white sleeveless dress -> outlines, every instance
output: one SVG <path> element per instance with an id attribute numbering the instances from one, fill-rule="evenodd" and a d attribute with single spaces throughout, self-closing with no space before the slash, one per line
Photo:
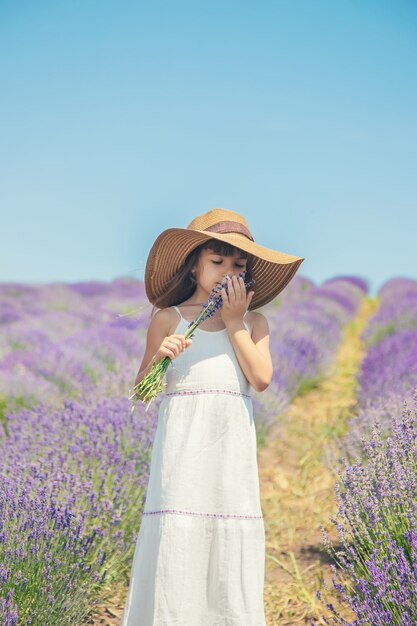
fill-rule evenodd
<path id="1" fill-rule="evenodd" d="M 226 329 L 208 332 L 198 328 L 194 331 L 193 344 L 173 360 L 166 373 L 166 387 L 159 406 L 158 422 L 153 445 L 146 499 L 132 565 L 129 590 L 120 626 L 266 626 L 263 603 L 265 555 L 265 532 L 260 500 L 255 427 L 250 384 L 242 371 Z M 189 323 L 174 306 L 180 317 L 175 333 L 186 334 Z M 247 331 L 251 333 L 250 325 L 244 321 Z"/>

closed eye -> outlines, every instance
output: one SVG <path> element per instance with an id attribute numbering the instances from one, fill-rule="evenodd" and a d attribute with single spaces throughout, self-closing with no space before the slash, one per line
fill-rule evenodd
<path id="1" fill-rule="evenodd" d="M 221 261 L 213 261 L 213 260 L 211 261 L 215 264 L 220 264 L 223 262 Z M 235 265 L 240 268 L 245 268 L 245 265 L 241 265 L 237 264 Z"/>

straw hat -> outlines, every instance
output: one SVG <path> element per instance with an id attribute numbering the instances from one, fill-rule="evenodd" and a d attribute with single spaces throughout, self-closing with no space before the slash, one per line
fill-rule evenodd
<path id="1" fill-rule="evenodd" d="M 238 213 L 221 208 L 214 208 L 192 220 L 186 228 L 170 228 L 162 232 L 155 241 L 149 253 L 145 270 L 145 288 L 148 299 L 153 304 L 166 291 L 166 287 L 194 248 L 211 238 L 226 242 L 253 255 L 252 273 L 255 283 L 252 288 L 255 292 L 248 307 L 249 311 L 258 308 L 274 299 L 286 286 L 294 276 L 304 258 L 269 249 L 255 242 L 244 217 Z"/>

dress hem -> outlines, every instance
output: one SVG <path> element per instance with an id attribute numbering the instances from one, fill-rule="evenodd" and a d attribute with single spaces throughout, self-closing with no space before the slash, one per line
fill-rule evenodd
<path id="1" fill-rule="evenodd" d="M 160 510 L 148 511 L 144 511 L 143 515 L 175 514 L 182 515 L 188 515 L 202 517 L 227 518 L 240 519 L 263 519 L 263 515 L 256 515 L 234 514 L 210 513 L 190 511 L 171 509 L 162 509 Z"/>

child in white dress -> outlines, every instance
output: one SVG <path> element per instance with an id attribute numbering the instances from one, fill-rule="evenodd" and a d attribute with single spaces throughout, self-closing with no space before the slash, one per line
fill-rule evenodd
<path id="1" fill-rule="evenodd" d="M 166 384 L 159 407 L 157 428 L 153 445 L 148 488 L 132 566 L 129 590 L 120 626 L 266 626 L 263 604 L 265 549 L 264 523 L 260 502 L 255 424 L 252 403 L 252 391 L 261 392 L 269 386 L 273 374 L 267 319 L 260 313 L 252 313 L 249 309 L 272 300 L 290 280 L 304 259 L 271 250 L 254 243 L 245 220 L 240 214 L 222 209 L 214 209 L 194 220 L 186 229 L 168 229 L 159 236 L 149 254 L 145 276 L 145 285 L 150 302 L 162 309 L 152 318 L 147 337 L 147 346 L 135 385 L 149 372 L 153 362 L 168 355 L 173 361 L 166 374 Z M 222 306 L 195 330 L 192 339 L 183 338 L 191 321 L 195 319 L 215 287 L 228 276 L 228 290 L 222 289 Z M 248 293 L 240 273 L 255 280 L 254 291 Z"/>

